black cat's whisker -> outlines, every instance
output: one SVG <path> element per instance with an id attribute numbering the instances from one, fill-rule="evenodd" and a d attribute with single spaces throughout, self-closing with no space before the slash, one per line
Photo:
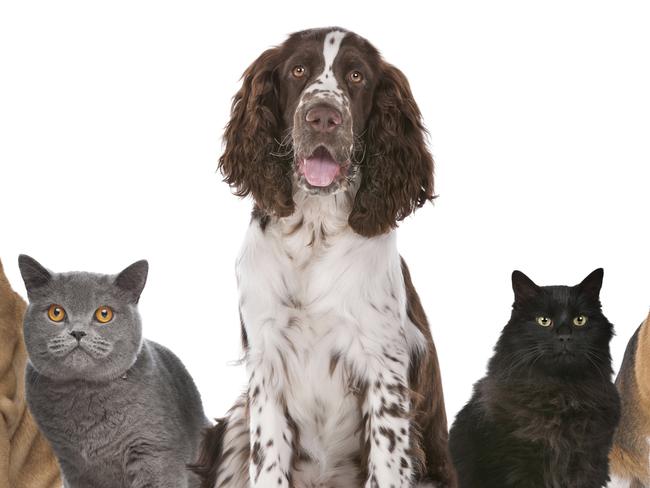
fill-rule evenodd
<path id="1" fill-rule="evenodd" d="M 607 375 L 603 372 L 602 365 L 603 358 L 601 354 L 590 348 L 588 348 L 583 351 L 584 355 L 587 359 L 595 368 L 599 373 L 604 380 L 608 380 Z"/>
<path id="2" fill-rule="evenodd" d="M 529 366 L 529 371 L 532 371 L 536 363 L 545 355 L 545 351 L 541 350 L 534 359 Z"/>
<path id="3" fill-rule="evenodd" d="M 509 360 L 510 359 L 508 367 L 505 373 L 504 379 L 509 380 L 514 373 L 520 370 L 522 366 L 523 366 L 535 359 L 539 354 L 540 358 L 543 354 L 537 345 L 533 345 L 526 349 L 518 351 L 508 355 Z M 526 368 L 527 372 L 530 368 Z"/>

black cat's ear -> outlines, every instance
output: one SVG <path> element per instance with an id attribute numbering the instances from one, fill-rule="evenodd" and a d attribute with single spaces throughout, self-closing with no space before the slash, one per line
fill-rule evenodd
<path id="1" fill-rule="evenodd" d="M 49 283 L 52 278 L 51 272 L 49 271 L 34 259 L 28 255 L 21 254 L 18 259 L 19 267 L 29 298 L 35 290 Z"/>
<path id="2" fill-rule="evenodd" d="M 512 274 L 512 285 L 515 296 L 515 303 L 525 302 L 538 295 L 541 288 L 537 285 L 521 271 L 515 270 Z"/>
<path id="3" fill-rule="evenodd" d="M 604 275 L 604 271 L 602 268 L 598 268 L 589 274 L 581 283 L 576 286 L 580 291 L 588 295 L 593 297 L 598 298 L 601 290 Z"/>
<path id="4" fill-rule="evenodd" d="M 148 272 L 148 262 L 145 260 L 141 260 L 132 264 L 119 273 L 115 279 L 114 284 L 121 289 L 129 293 L 132 297 L 133 302 L 137 303 L 146 283 Z"/>

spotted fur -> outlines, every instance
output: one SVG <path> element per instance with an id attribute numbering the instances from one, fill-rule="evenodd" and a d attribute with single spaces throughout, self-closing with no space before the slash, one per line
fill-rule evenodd
<path id="1" fill-rule="evenodd" d="M 395 224 L 433 196 L 433 163 L 425 144 L 422 123 L 404 75 L 383 61 L 368 41 L 336 27 L 293 34 L 284 45 L 263 54 L 247 71 L 225 134 L 226 147 L 220 168 L 240 195 L 253 194 L 256 206 L 236 267 L 245 358 L 249 381 L 247 394 L 216 427 L 207 432 L 201 458 L 192 468 L 204 478 L 203 487 L 260 487 L 403 488 L 415 486 L 455 486 L 455 476 L 447 450 L 447 426 L 438 364 L 428 324 L 406 267 L 397 250 Z M 346 170 L 345 178 L 326 189 L 308 187 L 297 175 L 296 164 L 302 149 L 325 145 Z M 330 134 L 316 133 L 304 123 L 304 111 L 316 103 L 341 112 L 342 124 Z M 307 80 L 286 79 L 293 63 L 303 63 L 310 73 Z M 364 69 L 364 86 L 350 86 L 344 74 L 350 69 Z M 292 148 L 288 155 L 283 155 L 277 141 Z M 313 58 L 295 58 L 304 51 Z"/>

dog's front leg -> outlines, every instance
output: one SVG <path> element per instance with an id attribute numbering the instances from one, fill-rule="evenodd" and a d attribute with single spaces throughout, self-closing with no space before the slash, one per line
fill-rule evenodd
<path id="1" fill-rule="evenodd" d="M 378 360 L 375 368 L 371 368 L 362 405 L 362 410 L 364 421 L 368 476 L 365 488 L 409 488 L 412 482 L 412 461 L 408 452 L 410 444 L 409 411 L 410 404 L 407 377 L 408 358 L 405 350 L 398 349 L 391 351 L 385 350 L 382 358 Z"/>
<path id="2" fill-rule="evenodd" d="M 282 391 L 283 382 L 281 360 L 281 351 L 275 350 L 257 351 L 251 350 L 249 356 L 249 370 L 250 440 L 251 452 L 249 472 L 252 487 L 269 488 L 289 488 L 291 484 L 291 465 L 293 454 L 294 433 L 291 420 L 287 412 Z"/>
<path id="3" fill-rule="evenodd" d="M 250 486 L 256 488 L 287 488 L 291 486 L 291 469 L 295 429 L 286 407 L 285 394 L 289 387 L 289 381 L 286 362 L 294 349 L 287 332 L 298 312 L 293 305 L 291 284 L 294 280 L 290 274 L 290 264 L 285 254 L 276 252 L 276 247 L 268 239 L 257 223 L 252 223 L 237 268 L 240 297 L 240 307 L 246 351 L 246 363 L 249 380 L 248 391 L 250 439 L 250 462 L 249 466 Z"/>

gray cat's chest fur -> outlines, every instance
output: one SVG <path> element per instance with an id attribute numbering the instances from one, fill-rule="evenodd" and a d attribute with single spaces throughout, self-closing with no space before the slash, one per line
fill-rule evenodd
<path id="1" fill-rule="evenodd" d="M 29 386 L 30 406 L 48 434 L 49 439 L 65 457 L 78 457 L 81 461 L 91 464 L 110 464 L 112 459 L 128 441 L 129 425 L 132 418 L 138 416 L 136 412 L 129 412 L 128 400 L 132 385 L 123 385 L 120 380 L 98 387 L 91 385 L 83 385 L 79 380 L 73 383 L 61 384 L 38 375 L 31 370 L 29 374 L 36 374 L 36 384 Z"/>
<path id="2" fill-rule="evenodd" d="M 196 388 L 179 360 L 169 350 L 146 340 L 135 364 L 124 376 L 106 383 L 95 383 L 79 380 L 64 382 L 53 380 L 38 373 L 28 365 L 27 386 L 28 402 L 40 427 L 50 441 L 62 466 L 69 487 L 118 488 L 136 486 L 145 486 L 133 482 L 133 473 L 149 467 L 152 458 L 169 466 L 169 484 L 151 480 L 151 486 L 198 486 L 198 481 L 185 470 L 185 465 L 193 460 L 197 453 L 201 429 L 207 425 Z"/>

